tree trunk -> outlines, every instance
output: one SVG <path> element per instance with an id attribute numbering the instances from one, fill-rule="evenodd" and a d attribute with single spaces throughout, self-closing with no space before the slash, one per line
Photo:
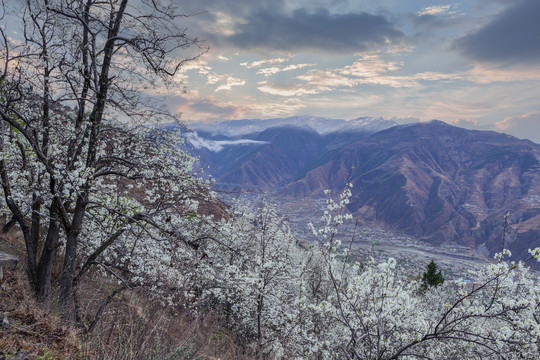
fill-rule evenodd
<path id="1" fill-rule="evenodd" d="M 38 275 L 36 287 L 35 289 L 37 297 L 40 301 L 44 301 L 48 300 L 51 294 L 51 281 L 52 267 L 55 256 L 55 248 L 59 238 L 59 228 L 57 219 L 55 219 L 54 204 L 50 211 L 50 215 L 49 226 L 45 243 L 43 248 L 38 266 Z"/>
<path id="2" fill-rule="evenodd" d="M 5 201 L 9 209 L 19 225 L 24 237 L 27 255 L 27 269 L 28 277 L 32 286 L 35 286 L 37 277 L 36 255 L 32 241 L 31 230 L 26 222 L 23 214 L 18 206 L 13 199 L 11 190 L 10 181 L 7 172 L 4 159 L 0 159 L 0 173 L 1 185 L 3 189 Z M 4 154 L 4 146 L 3 142 L 4 136 L 4 121 L 1 122 L 2 130 L 2 136 L 0 140 L 0 153 Z"/>
<path id="3" fill-rule="evenodd" d="M 71 308 L 71 293 L 73 276 L 74 272 L 77 253 L 77 244 L 78 238 L 73 232 L 69 232 L 67 236 L 66 243 L 66 247 L 64 259 L 63 269 L 61 277 L 59 301 L 62 308 L 65 312 L 65 315 L 69 315 Z"/>
<path id="4" fill-rule="evenodd" d="M 33 261 L 36 265 L 35 272 L 33 276 L 33 280 L 32 284 L 36 289 L 38 282 L 39 271 L 37 268 L 37 263 L 39 247 L 40 235 L 40 228 L 41 218 L 40 214 L 41 208 L 41 202 L 40 197 L 33 193 L 32 198 L 31 214 L 30 231 L 30 245 L 32 249 L 31 253 L 35 255 Z"/>
<path id="5" fill-rule="evenodd" d="M 77 255 L 78 237 L 81 230 L 86 209 L 87 203 L 87 196 L 86 192 L 82 192 L 78 198 L 75 208 L 75 212 L 71 223 L 66 232 L 66 247 L 65 251 L 63 269 L 61 277 L 59 301 L 62 308 L 65 312 L 64 315 L 68 318 L 71 312 L 71 293 L 76 262 Z"/>
<path id="6" fill-rule="evenodd" d="M 264 298 L 263 294 L 258 294 L 257 305 L 257 333 L 258 347 L 257 351 L 259 352 L 261 350 L 262 340 L 262 315 Z"/>

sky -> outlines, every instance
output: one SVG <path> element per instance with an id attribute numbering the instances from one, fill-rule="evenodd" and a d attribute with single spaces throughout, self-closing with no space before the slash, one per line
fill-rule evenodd
<path id="1" fill-rule="evenodd" d="M 209 49 L 195 61 L 186 63 L 175 76 L 170 86 L 149 94 L 165 101 L 171 111 L 181 113 L 181 119 L 188 123 L 197 121 L 210 122 L 239 119 L 261 119 L 307 115 L 343 119 L 363 117 L 381 117 L 401 124 L 435 119 L 470 129 L 495 130 L 540 143 L 540 0 L 464 0 L 460 2 L 411 0 L 172 0 L 177 3 L 181 12 L 192 15 L 183 19 L 189 35 L 203 41 L 201 49 Z M 180 57 L 193 55 L 180 53 Z"/>
<path id="2" fill-rule="evenodd" d="M 175 0 L 187 14 L 199 14 L 185 20 L 189 33 L 204 41 L 209 50 L 195 62 L 187 64 L 176 76 L 177 89 L 167 94 L 167 103 L 173 111 L 182 113 L 182 120 L 212 122 L 232 119 L 285 117 L 303 115 L 348 119 L 364 116 L 381 117 L 403 123 L 436 119 L 465 128 L 500 131 L 540 143 L 540 0 L 464 0 L 460 2 L 409 0 L 201 0 L 190 2 Z"/>

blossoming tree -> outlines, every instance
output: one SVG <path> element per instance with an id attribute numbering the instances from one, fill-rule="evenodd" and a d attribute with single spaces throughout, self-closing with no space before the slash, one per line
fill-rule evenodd
<path id="1" fill-rule="evenodd" d="M 154 103 L 147 89 L 169 82 L 183 63 L 197 57 L 202 49 L 181 58 L 181 51 L 199 43 L 189 37 L 179 21 L 183 16 L 170 1 L 130 0 L 97 1 L 93 0 L 27 0 L 20 2 L 2 0 L 0 35 L 0 127 L 0 175 L 4 204 L 13 219 L 8 224 L 17 223 L 22 231 L 26 246 L 28 277 L 39 298 L 48 298 L 51 288 L 51 268 L 56 254 L 63 254 L 63 267 L 60 283 L 60 301 L 65 308 L 70 308 L 72 287 L 91 266 L 100 264 L 105 271 L 119 275 L 113 268 L 121 263 L 126 267 L 129 251 L 143 251 L 144 246 L 135 240 L 144 232 L 151 238 L 166 234 L 171 238 L 179 221 L 178 214 L 188 212 L 189 202 L 205 193 L 204 183 L 192 177 L 194 159 L 179 148 L 176 138 L 156 132 L 152 135 L 141 124 L 176 119 Z M 116 241 L 128 234 L 133 243 L 117 250 L 114 261 L 101 258 Z M 13 27 L 14 18 L 20 26 L 19 37 L 6 31 Z M 149 228 L 160 230 L 152 233 Z"/>
<path id="2" fill-rule="evenodd" d="M 221 310 L 229 325 L 263 358 L 332 359 L 535 359 L 540 357 L 540 284 L 524 262 L 514 263 L 502 260 L 510 254 L 505 249 L 493 263 L 473 273 L 474 283 L 450 282 L 426 289 L 401 275 L 393 258 L 377 263 L 372 258 L 362 264 L 352 259 L 353 241 L 342 244 L 338 236 L 341 225 L 352 217 L 345 211 L 353 189 L 349 184 L 336 201 L 329 196 L 321 230 L 312 226 L 312 245 L 301 247 L 273 207 L 258 205 L 252 208 L 241 206 L 222 216 L 202 215 L 197 204 L 211 195 L 207 182 L 195 177 L 195 159 L 185 152 L 179 134 L 138 124 L 174 118 L 152 104 L 152 99 L 145 90 L 172 76 L 189 57 L 177 58 L 177 51 L 196 44 L 178 24 L 179 14 L 169 1 L 152 0 L 25 0 L 21 2 L 2 1 L 0 36 L 0 182 L 4 208 L 11 216 L 6 225 L 19 224 L 26 245 L 28 276 L 38 298 L 46 299 L 51 293 L 52 266 L 56 257 L 61 255 L 63 267 L 60 277 L 60 303 L 70 311 L 74 299 L 75 317 L 87 333 L 92 330 L 110 299 L 125 289 L 144 285 L 167 306 L 182 307 L 195 311 Z M 95 269 L 115 282 L 92 321 L 86 323 L 79 312 L 78 286 L 86 274 Z M 22 38 L 12 38 L 4 25 L 11 16 L 20 20 Z M 540 259 L 540 249 L 531 249 L 531 262 Z"/>

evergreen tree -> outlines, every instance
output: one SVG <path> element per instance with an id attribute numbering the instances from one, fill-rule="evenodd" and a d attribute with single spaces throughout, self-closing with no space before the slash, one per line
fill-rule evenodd
<path id="1" fill-rule="evenodd" d="M 436 263 L 432 260 L 427 266 L 425 271 L 422 276 L 422 280 L 423 286 L 427 290 L 428 286 L 435 287 L 443 283 L 445 279 L 441 272 Z"/>

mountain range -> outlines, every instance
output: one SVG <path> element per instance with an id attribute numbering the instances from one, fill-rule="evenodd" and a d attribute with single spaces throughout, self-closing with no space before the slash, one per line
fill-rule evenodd
<path id="1" fill-rule="evenodd" d="M 501 250 L 505 215 L 509 214 L 504 243 L 518 259 L 527 258 L 527 249 L 540 246 L 540 145 L 504 134 L 491 131 L 467 130 L 438 121 L 401 125 L 379 118 L 360 118 L 350 121 L 311 117 L 297 117 L 284 119 L 231 121 L 217 124 L 189 124 L 190 131 L 187 136 L 203 163 L 210 164 L 210 171 L 222 189 L 256 189 L 284 198 L 315 198 L 323 196 L 324 189 L 339 191 L 348 181 L 353 184 L 353 194 L 348 209 L 360 218 L 363 224 L 402 232 L 436 244 L 450 242 L 473 247 L 481 254 L 490 255 Z"/>

